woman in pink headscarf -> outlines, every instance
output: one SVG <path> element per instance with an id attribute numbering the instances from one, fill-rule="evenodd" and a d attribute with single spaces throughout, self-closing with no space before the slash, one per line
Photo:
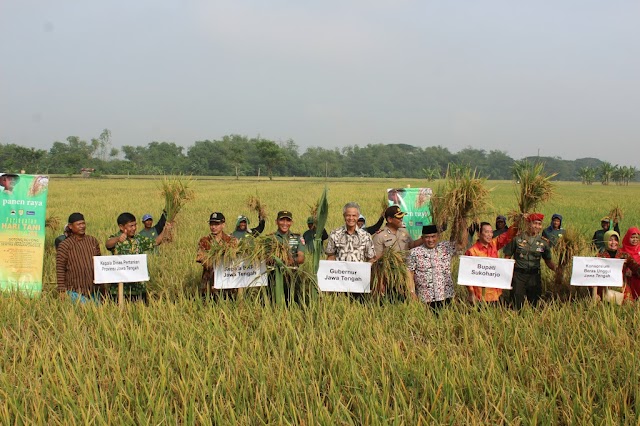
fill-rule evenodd
<path id="1" fill-rule="evenodd" d="M 640 277 L 639 273 L 640 257 L 640 229 L 633 227 L 627 231 L 623 240 L 622 252 L 627 254 L 626 271 L 627 283 L 624 296 L 625 300 L 636 300 L 640 295 Z"/>

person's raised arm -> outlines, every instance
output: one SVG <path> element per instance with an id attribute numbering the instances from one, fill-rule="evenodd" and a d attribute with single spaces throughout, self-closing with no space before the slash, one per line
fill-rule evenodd
<path id="1" fill-rule="evenodd" d="M 259 222 L 257 227 L 251 229 L 251 234 L 255 236 L 259 235 L 264 231 L 265 225 L 265 221 L 263 218 L 259 217 Z"/>
<path id="2" fill-rule="evenodd" d="M 370 234 L 372 235 L 378 232 L 379 230 L 382 226 L 384 222 L 384 215 L 381 215 L 377 222 L 373 225 L 369 227 L 366 227 L 366 231 Z"/>
<path id="3" fill-rule="evenodd" d="M 107 239 L 105 245 L 108 250 L 113 250 L 115 247 L 117 243 L 126 241 L 127 237 L 126 233 L 122 232 L 121 233 L 121 234 Z"/>
<path id="4" fill-rule="evenodd" d="M 161 234 L 163 232 L 166 222 L 166 213 L 167 212 L 163 211 L 159 220 L 154 227 L 157 233 L 157 234 Z"/>
<path id="5" fill-rule="evenodd" d="M 167 222 L 164 228 L 162 233 L 157 236 L 155 240 L 155 245 L 159 245 L 163 242 L 166 235 L 170 231 L 172 227 L 172 223 L 171 222 Z"/>

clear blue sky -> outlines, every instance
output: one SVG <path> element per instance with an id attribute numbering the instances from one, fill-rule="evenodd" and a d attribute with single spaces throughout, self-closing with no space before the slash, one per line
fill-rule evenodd
<path id="1" fill-rule="evenodd" d="M 375 0 L 273 1 L 55 0 L 1 0 L 0 5 L 0 143 L 11 143 L 48 149 L 53 142 L 74 134 L 87 140 L 110 128 L 114 146 L 145 145 L 152 141 L 171 141 L 187 147 L 197 140 L 220 138 L 226 134 L 259 135 L 279 142 L 292 138 L 303 150 L 310 146 L 337 147 L 375 143 L 404 143 L 419 146 L 443 145 L 455 152 L 466 147 L 503 150 L 515 158 L 536 154 L 566 158 L 598 157 L 616 164 L 640 166 L 640 1 L 445 1 Z"/>

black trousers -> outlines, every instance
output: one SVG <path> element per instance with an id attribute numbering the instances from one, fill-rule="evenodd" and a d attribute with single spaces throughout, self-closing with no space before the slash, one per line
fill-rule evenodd
<path id="1" fill-rule="evenodd" d="M 519 310 L 522 308 L 526 300 L 534 306 L 536 306 L 541 296 L 542 292 L 541 275 L 539 270 L 536 272 L 531 273 L 519 272 L 516 270 L 513 275 L 512 284 L 511 296 L 514 309 Z"/>

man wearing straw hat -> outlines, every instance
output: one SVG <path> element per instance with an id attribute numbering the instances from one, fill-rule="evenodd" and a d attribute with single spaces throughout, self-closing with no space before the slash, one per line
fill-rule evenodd
<path id="1" fill-rule="evenodd" d="M 519 311 L 527 300 L 535 307 L 542 293 L 542 287 L 540 261 L 544 260 L 548 268 L 555 272 L 556 266 L 552 260 L 551 247 L 549 240 L 541 236 L 542 226 L 544 215 L 540 213 L 531 213 L 525 217 L 527 224 L 527 231 L 513 239 L 504 249 L 504 254 L 513 258 L 515 262 L 511 292 L 513 307 Z"/>

